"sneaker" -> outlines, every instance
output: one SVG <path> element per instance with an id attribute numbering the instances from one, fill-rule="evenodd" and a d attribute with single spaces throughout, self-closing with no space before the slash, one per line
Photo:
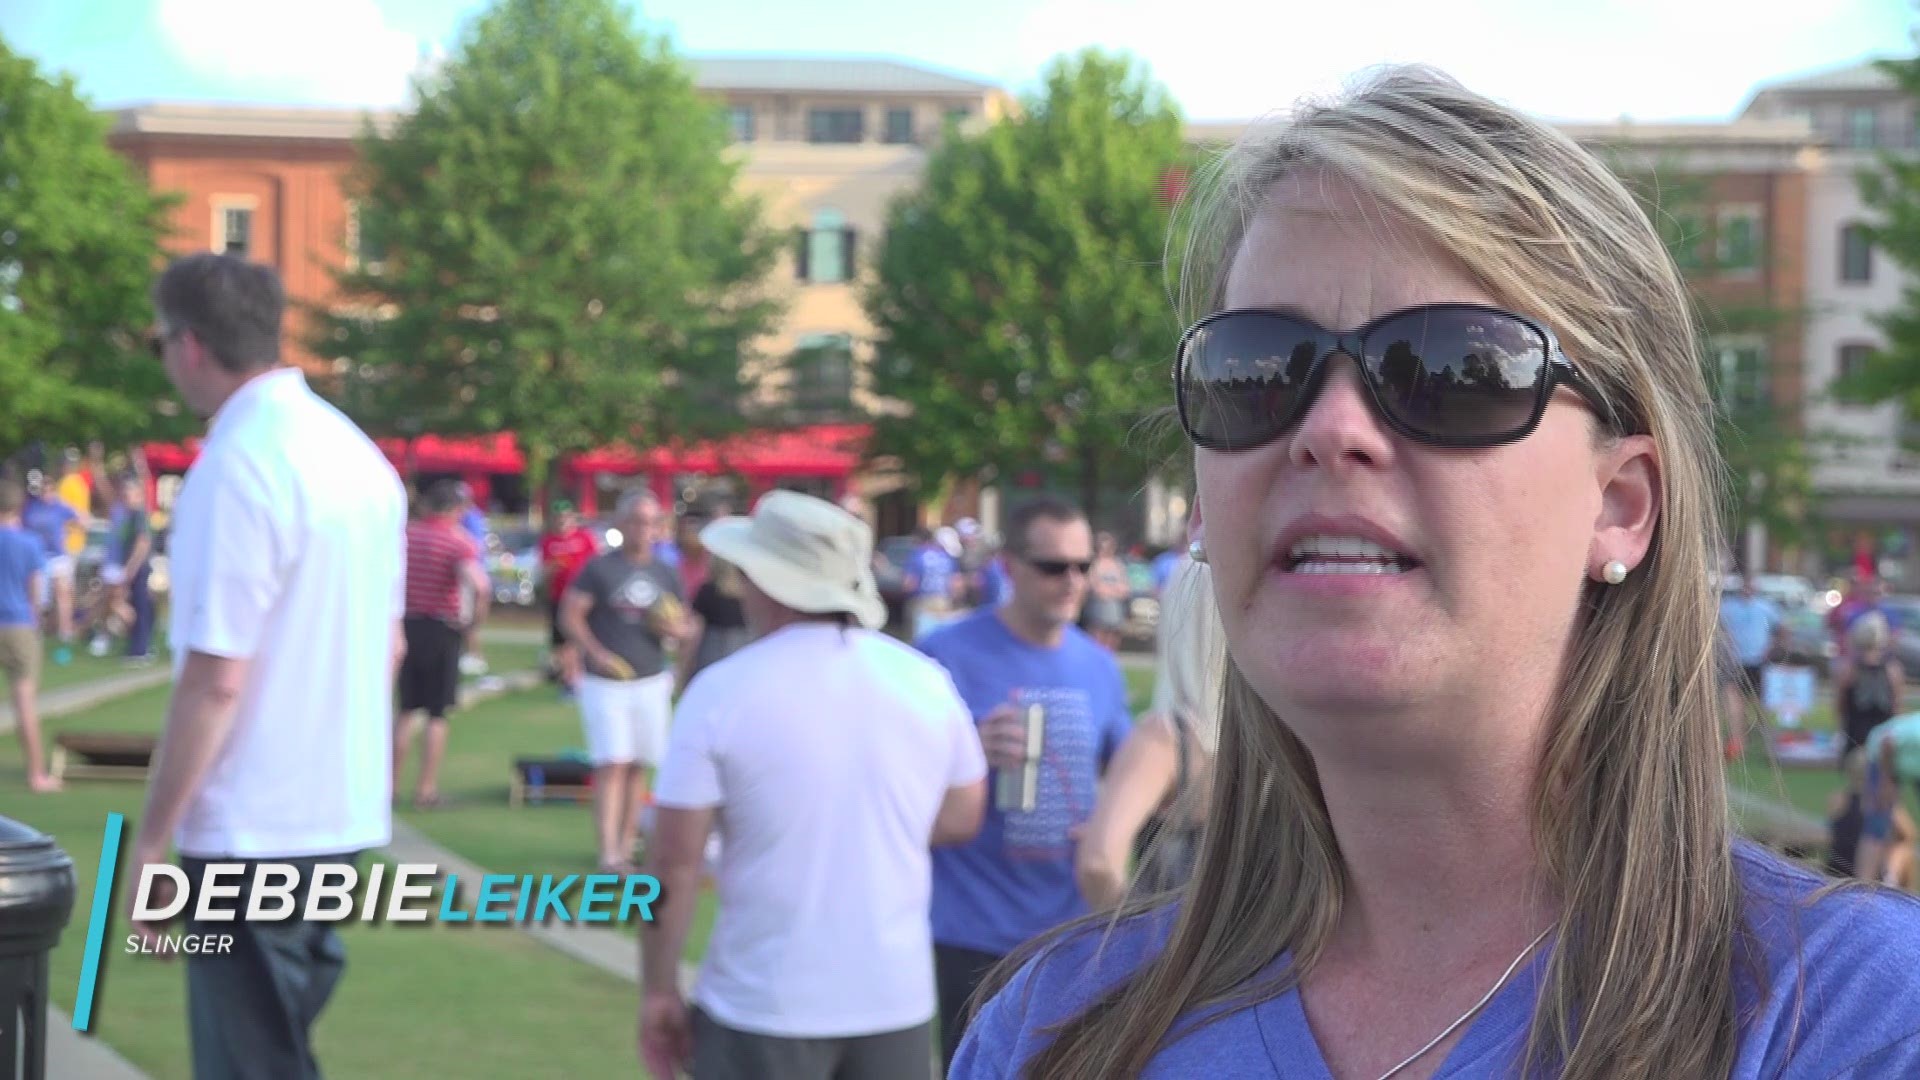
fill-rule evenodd
<path id="1" fill-rule="evenodd" d="M 488 666 L 483 657 L 469 654 L 462 656 L 459 662 L 459 668 L 462 675 L 469 676 L 478 676 L 485 675 L 488 671 Z"/>
<path id="2" fill-rule="evenodd" d="M 58 666 L 67 666 L 73 661 L 73 652 L 70 646 L 62 644 L 56 648 L 53 654 L 53 661 Z"/>
<path id="3" fill-rule="evenodd" d="M 89 644 L 88 651 L 91 656 L 101 659 L 107 655 L 111 647 L 110 641 L 105 636 L 96 636 Z"/>

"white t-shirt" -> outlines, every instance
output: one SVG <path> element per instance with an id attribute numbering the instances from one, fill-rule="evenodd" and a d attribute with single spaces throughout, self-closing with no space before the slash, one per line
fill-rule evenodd
<path id="1" fill-rule="evenodd" d="M 312 393 L 298 369 L 280 368 L 246 382 L 215 415 L 200 455 L 186 476 L 173 511 L 168 553 L 172 593 L 171 632 L 176 680 L 190 651 L 252 660 L 231 736 L 194 794 L 174 840 L 183 853 L 196 856 L 291 857 L 360 851 L 390 840 L 391 643 L 394 623 L 403 613 L 406 495 L 401 481 L 380 450 L 338 410 Z"/>
<path id="2" fill-rule="evenodd" d="M 932 827 L 947 790 L 983 779 L 987 767 L 972 718 L 944 670 L 906 645 L 875 632 L 801 623 L 778 631 L 701 672 L 680 701 L 668 751 L 655 785 L 661 807 L 716 808 L 721 840 L 717 919 L 694 998 L 717 1022 L 736 1030 L 795 1039 L 879 1035 L 931 1020 L 936 1004 L 930 921 Z"/>

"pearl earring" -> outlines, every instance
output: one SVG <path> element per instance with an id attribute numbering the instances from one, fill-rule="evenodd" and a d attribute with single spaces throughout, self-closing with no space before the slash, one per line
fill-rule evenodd
<path id="1" fill-rule="evenodd" d="M 1188 545 L 1187 554 L 1192 561 L 1204 564 L 1208 561 L 1206 551 L 1200 541 L 1196 540 Z"/>
<path id="2" fill-rule="evenodd" d="M 1623 582 L 1627 578 L 1628 568 L 1624 563 L 1618 560 L 1614 560 L 1606 563 L 1603 569 L 1603 577 L 1608 584 L 1617 585 Z"/>

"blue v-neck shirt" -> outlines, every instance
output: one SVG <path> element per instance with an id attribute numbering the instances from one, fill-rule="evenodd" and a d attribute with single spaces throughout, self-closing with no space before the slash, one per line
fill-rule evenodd
<path id="1" fill-rule="evenodd" d="M 1737 982 L 1738 1016 L 1743 1017 L 1733 1080 L 1885 1080 L 1920 1076 L 1920 900 L 1880 890 L 1851 890 L 1814 898 L 1828 882 L 1743 841 L 1735 849 L 1735 864 L 1745 890 L 1747 923 L 1766 957 L 1768 985 L 1763 993 L 1744 977 Z M 1172 918 L 1164 912 L 1123 923 L 1109 938 L 1098 930 L 1077 935 L 1049 948 L 989 1002 L 969 1029 L 949 1074 L 955 1080 L 1013 1079 L 1048 1039 L 1047 1028 L 1078 1014 L 1163 946 Z M 1198 1014 L 1181 1018 L 1144 1073 L 1144 1080 L 1198 1077 L 1331 1080 L 1296 991 L 1291 990 L 1195 1031 Z M 1451 1080 L 1516 1075 L 1548 953 L 1543 947 L 1492 1000 L 1449 1054 L 1435 1077 Z M 1261 976 L 1284 970 L 1284 953 Z"/>

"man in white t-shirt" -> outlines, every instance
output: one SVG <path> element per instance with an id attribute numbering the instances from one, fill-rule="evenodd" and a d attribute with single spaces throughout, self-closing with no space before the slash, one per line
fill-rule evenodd
<path id="1" fill-rule="evenodd" d="M 970 714 L 941 667 L 878 630 L 887 615 L 871 572 L 871 529 L 830 502 L 779 490 L 762 499 L 751 518 L 724 518 L 701 531 L 703 546 L 744 573 L 742 606 L 755 642 L 698 674 L 682 698 L 656 786 L 657 815 L 649 868 L 660 880 L 663 896 L 643 934 L 642 1057 L 654 1076 L 670 1076 L 687 1064 L 701 1080 L 888 1080 L 931 1073 L 936 992 L 931 960 L 931 845 L 964 842 L 977 832 L 985 810 L 986 760 Z M 720 831 L 720 908 L 689 1012 L 676 975 L 699 890 L 705 842 L 716 822 Z"/>
<path id="2" fill-rule="evenodd" d="M 301 880 L 296 911 L 303 911 L 316 862 L 349 862 L 390 840 L 391 687 L 402 643 L 406 498 L 401 482 L 378 448 L 346 417 L 311 391 L 298 369 L 280 364 L 284 292 L 275 271 L 231 255 L 201 254 L 172 262 L 153 291 L 159 322 L 156 345 L 168 375 L 190 409 L 212 418 L 202 449 L 177 496 L 169 545 L 174 686 L 131 859 L 132 882 L 175 847 L 196 898 L 210 862 L 245 864 L 235 909 L 244 911 L 259 863 L 289 863 Z M 343 970 L 344 950 L 330 923 L 298 919 L 194 923 L 191 931 L 233 936 L 228 952 L 188 957 L 188 1003 L 194 1074 L 198 1079 L 319 1076 L 308 1035 Z M 134 921 L 134 932 L 151 938 L 159 928 Z"/>

